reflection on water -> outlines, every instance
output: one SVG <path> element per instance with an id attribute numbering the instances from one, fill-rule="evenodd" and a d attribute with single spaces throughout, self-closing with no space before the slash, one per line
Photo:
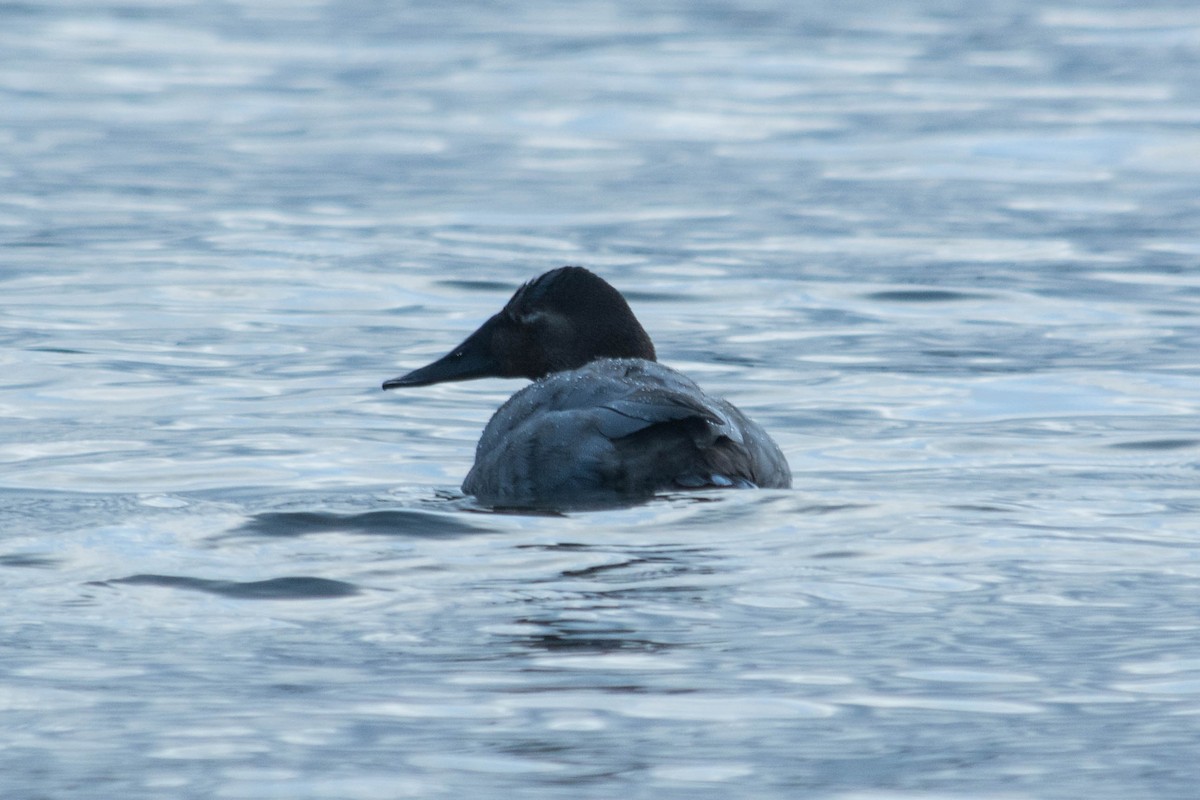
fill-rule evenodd
<path id="1" fill-rule="evenodd" d="M 1131 8 L 1100 0 L 1054 9 L 1014 0 L 997 4 L 466 4 L 10 4 L 0 9 L 0 253 L 0 576 L 9 590 L 0 632 L 0 784 L 6 797 L 75 796 L 84 785 L 121 797 L 677 797 L 1192 798 L 1199 663 L 1195 618 L 1200 288 L 1195 188 L 1200 169 L 1195 58 L 1200 12 L 1172 0 Z M 443 354 L 535 274 L 571 262 L 589 266 L 624 291 L 667 361 L 764 424 L 790 458 L 796 490 L 673 495 L 631 508 L 558 515 L 491 514 L 458 492 L 483 424 L 521 381 L 439 385 L 414 396 L 384 396 L 379 380 Z"/>

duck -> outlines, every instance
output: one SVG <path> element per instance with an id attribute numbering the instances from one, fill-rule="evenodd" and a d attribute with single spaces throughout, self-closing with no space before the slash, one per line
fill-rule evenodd
<path id="1" fill-rule="evenodd" d="M 532 379 L 497 410 L 483 431 L 461 491 L 491 508 L 563 510 L 634 505 L 666 492 L 714 488 L 791 488 L 791 472 L 784 454 L 764 429 L 726 400 L 710 396 L 684 374 L 659 363 L 653 343 L 622 294 L 598 275 L 581 266 L 566 266 L 546 272 L 519 287 L 505 306 L 442 358 L 381 384 L 388 390 L 491 377 Z"/>

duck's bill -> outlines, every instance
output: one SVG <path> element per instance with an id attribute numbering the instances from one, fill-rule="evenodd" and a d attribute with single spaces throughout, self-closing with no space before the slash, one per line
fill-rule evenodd
<path id="1" fill-rule="evenodd" d="M 381 385 L 384 390 L 396 388 L 419 387 L 445 382 L 460 381 L 486 377 L 498 376 L 498 366 L 493 356 L 483 347 L 476 336 L 472 336 L 450 353 L 426 366 L 417 369 L 404 375 L 386 381 Z"/>

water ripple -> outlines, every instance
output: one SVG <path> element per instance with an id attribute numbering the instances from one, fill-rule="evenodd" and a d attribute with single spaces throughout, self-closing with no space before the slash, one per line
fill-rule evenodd
<path id="1" fill-rule="evenodd" d="M 360 589 L 352 584 L 323 578 L 305 576 L 287 577 L 247 582 L 202 579 L 193 577 L 167 575 L 140 574 L 94 583 L 103 586 L 124 585 L 151 586 L 199 591 L 235 599 L 286 600 L 323 599 L 352 596 L 360 593 Z"/>

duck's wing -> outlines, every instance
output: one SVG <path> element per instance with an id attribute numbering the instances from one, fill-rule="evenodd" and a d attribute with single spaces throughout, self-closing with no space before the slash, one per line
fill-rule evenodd
<path id="1" fill-rule="evenodd" d="M 622 382 L 628 392 L 603 404 L 611 413 L 606 430 L 635 484 L 640 476 L 660 476 L 665 483 L 654 487 L 655 491 L 673 486 L 693 488 L 704 486 L 753 486 L 785 489 L 791 485 L 791 472 L 781 451 L 765 430 L 727 401 L 709 396 L 685 375 L 656 363 L 638 362 L 631 368 L 614 361 L 614 369 L 624 369 Z"/>

